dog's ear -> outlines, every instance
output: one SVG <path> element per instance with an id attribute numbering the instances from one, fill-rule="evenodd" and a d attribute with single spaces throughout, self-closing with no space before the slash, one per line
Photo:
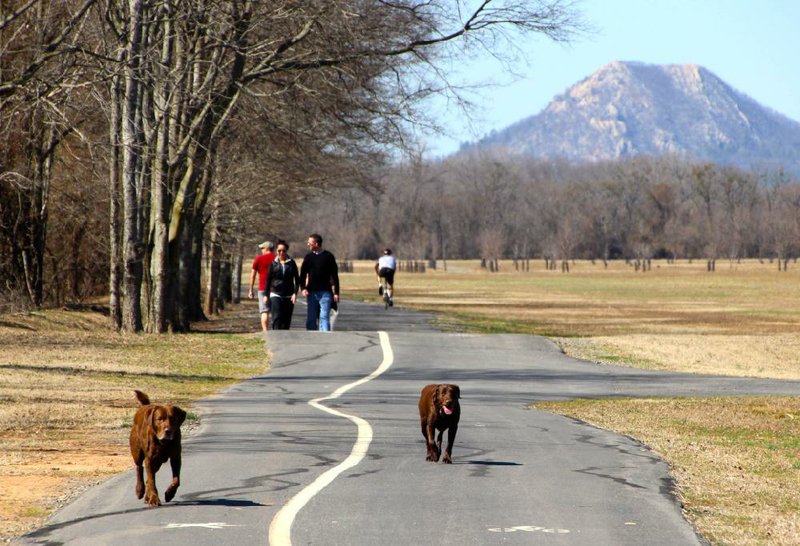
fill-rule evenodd
<path id="1" fill-rule="evenodd" d="M 456 385 L 453 385 L 453 392 L 455 396 L 456 399 L 460 399 L 461 398 L 460 391 L 460 387 Z"/>
<path id="2" fill-rule="evenodd" d="M 146 410 L 147 412 L 148 410 L 148 417 L 150 422 L 151 428 L 151 430 L 155 431 L 159 429 L 157 429 L 156 419 L 156 415 L 158 411 L 158 407 L 151 407 Z"/>
<path id="3" fill-rule="evenodd" d="M 185 411 L 180 408 L 176 406 L 173 406 L 174 412 L 178 420 L 178 426 L 180 426 L 185 420 L 187 416 L 187 415 L 186 411 Z"/>

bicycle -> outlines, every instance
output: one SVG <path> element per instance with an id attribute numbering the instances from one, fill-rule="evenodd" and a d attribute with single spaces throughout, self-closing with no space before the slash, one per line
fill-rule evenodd
<path id="1" fill-rule="evenodd" d="M 382 297 L 384 304 L 385 311 L 386 310 L 393 305 L 393 299 L 389 296 L 388 291 L 388 285 L 387 281 L 385 277 L 380 277 L 379 293 Z"/>

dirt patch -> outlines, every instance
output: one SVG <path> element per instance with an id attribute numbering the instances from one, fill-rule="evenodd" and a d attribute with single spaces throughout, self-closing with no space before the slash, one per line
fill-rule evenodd
<path id="1" fill-rule="evenodd" d="M 125 451 L 127 446 L 112 442 L 95 445 L 88 449 L 84 440 L 65 443 L 57 449 L 14 452 L 0 456 L 0 489 L 4 492 L 0 499 L 0 540 L 9 540 L 44 524 L 47 516 L 73 499 L 88 488 L 107 478 L 132 467 L 131 455 Z"/>

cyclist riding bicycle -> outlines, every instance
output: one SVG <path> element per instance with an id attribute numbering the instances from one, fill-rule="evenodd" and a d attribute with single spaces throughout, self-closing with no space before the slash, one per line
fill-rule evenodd
<path id="1" fill-rule="evenodd" d="M 386 292 L 387 302 L 389 306 L 393 306 L 393 286 L 396 267 L 396 261 L 390 248 L 385 248 L 382 255 L 378 260 L 374 267 L 378 278 L 379 288 L 379 295 L 383 295 L 384 291 L 384 286 L 380 279 L 385 279 L 386 285 Z"/>

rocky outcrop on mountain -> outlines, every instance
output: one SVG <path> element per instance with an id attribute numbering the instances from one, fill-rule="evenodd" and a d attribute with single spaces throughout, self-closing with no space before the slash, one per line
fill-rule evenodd
<path id="1" fill-rule="evenodd" d="M 775 168 L 781 166 L 794 173 L 800 173 L 800 123 L 767 108 L 734 89 L 705 68 L 694 65 L 651 65 L 635 62 L 612 62 L 556 97 L 540 114 L 522 120 L 483 139 L 470 147 L 497 148 L 538 158 L 562 158 L 573 161 L 590 161 L 623 159 L 641 154 L 652 155 L 679 154 L 695 160 L 703 160 L 749 168 Z"/>

